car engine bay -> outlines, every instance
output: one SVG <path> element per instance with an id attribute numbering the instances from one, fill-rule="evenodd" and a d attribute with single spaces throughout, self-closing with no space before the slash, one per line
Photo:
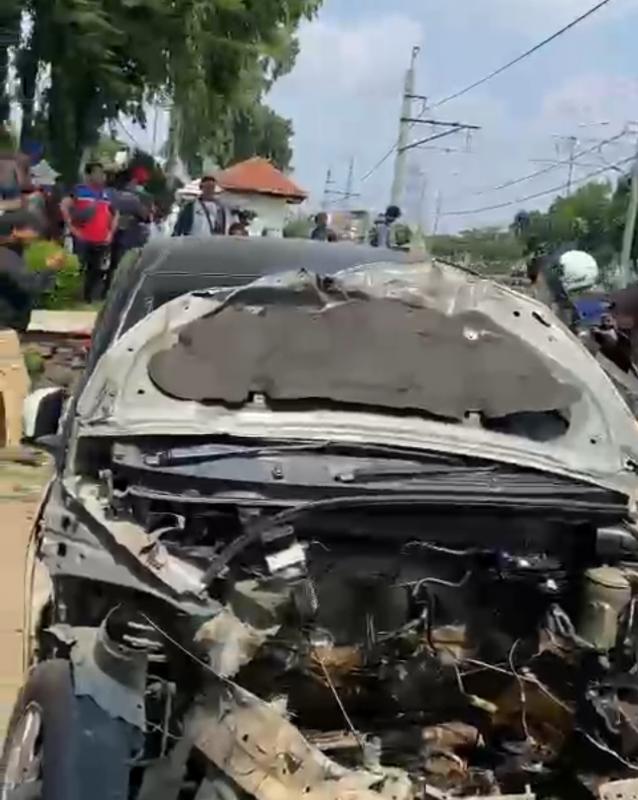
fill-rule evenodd
<path id="1" fill-rule="evenodd" d="M 633 528 L 620 518 L 611 492 L 608 506 L 565 512 L 556 507 L 445 507 L 402 500 L 375 504 L 374 496 L 352 504 L 347 496 L 298 505 L 203 501 L 200 492 L 173 492 L 133 481 L 115 468 L 81 480 L 43 520 L 40 557 L 52 577 L 52 600 L 42 615 L 35 641 L 38 660 L 68 656 L 74 666 L 76 685 L 112 716 L 127 721 L 137 733 L 129 796 L 137 800 L 231 798 L 338 800 L 504 796 L 554 798 L 635 797 L 634 777 L 638 772 L 638 542 Z M 120 584 L 103 569 L 93 578 L 86 570 L 95 549 L 88 540 L 94 534 L 103 547 L 110 527 L 115 564 L 133 564 L 146 571 L 147 590 Z M 95 687 L 112 680 L 127 685 L 128 700 Z M 181 571 L 180 592 L 168 588 L 176 563 Z M 118 542 L 118 530 L 137 535 L 140 545 Z"/>

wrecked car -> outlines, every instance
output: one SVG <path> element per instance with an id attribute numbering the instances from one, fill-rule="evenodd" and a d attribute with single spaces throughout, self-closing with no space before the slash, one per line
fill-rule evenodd
<path id="1" fill-rule="evenodd" d="M 486 280 L 439 263 L 387 263 L 360 265 L 334 273 L 300 269 L 264 276 L 246 286 L 194 291 L 165 302 L 115 338 L 94 364 L 62 422 L 66 445 L 40 511 L 31 546 L 26 680 L 5 742 L 1 797 L 240 800 L 407 800 L 411 798 L 635 798 L 638 793 L 638 548 L 635 521 L 638 456 L 638 427 L 614 385 L 579 341 L 542 305 Z"/>

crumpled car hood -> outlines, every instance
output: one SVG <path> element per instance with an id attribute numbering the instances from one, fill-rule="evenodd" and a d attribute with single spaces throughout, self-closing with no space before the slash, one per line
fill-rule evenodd
<path id="1" fill-rule="evenodd" d="M 439 263 L 373 265 L 338 273 L 327 284 L 305 271 L 264 278 L 243 289 L 184 296 L 155 311 L 117 341 L 99 363 L 77 404 L 79 435 L 97 436 L 192 434 L 373 443 L 481 457 L 583 479 L 632 496 L 636 485 L 633 462 L 638 460 L 638 425 L 613 385 L 586 349 L 542 304 L 494 283 Z M 561 409 L 569 420 L 567 432 L 546 442 L 485 429 L 476 418 L 482 414 L 497 415 Z M 307 348 L 320 319 L 319 356 L 315 370 Z M 347 355 L 325 359 L 331 330 L 340 333 L 331 343 Z M 319 385 L 327 388 L 310 410 L 295 407 L 295 401 L 317 397 Z M 357 386 L 345 380 L 364 359 Z M 267 405 L 265 397 L 290 401 L 276 410 Z M 264 342 L 271 359 L 271 373 L 263 366 Z M 357 307 L 356 326 L 344 309 Z M 408 373 L 409 392 L 396 384 Z M 404 357 L 400 369 L 391 353 Z"/>

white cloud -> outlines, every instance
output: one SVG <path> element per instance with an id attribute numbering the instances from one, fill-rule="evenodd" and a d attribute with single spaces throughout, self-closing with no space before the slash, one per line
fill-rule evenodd
<path id="1" fill-rule="evenodd" d="M 477 0 L 460 0 L 469 4 L 469 13 L 479 20 L 489 19 L 492 25 L 502 28 L 508 28 L 533 38 L 542 38 L 543 34 L 549 34 L 588 11 L 595 4 L 593 0 Z M 638 9 L 638 0 L 616 0 L 607 6 L 602 8 L 582 23 L 583 27 L 612 21 Z M 459 0 L 453 0 L 457 4 Z"/>
<path id="2" fill-rule="evenodd" d="M 619 128 L 638 117 L 638 79 L 626 76 L 593 72 L 574 76 L 546 94 L 543 105 L 541 124 L 550 123 L 573 129 L 575 126 L 601 122 L 609 123 L 609 127 Z"/>
<path id="3" fill-rule="evenodd" d="M 277 84 L 277 90 L 289 90 L 297 88 L 305 88 L 321 94 L 328 92 L 334 97 L 340 92 L 353 93 L 372 98 L 384 96 L 395 92 L 397 79 L 406 69 L 406 44 L 419 44 L 424 34 L 421 25 L 408 17 L 396 14 L 370 20 L 355 27 L 320 19 L 312 23 L 305 24 L 300 31 L 300 52 L 294 72 Z"/>

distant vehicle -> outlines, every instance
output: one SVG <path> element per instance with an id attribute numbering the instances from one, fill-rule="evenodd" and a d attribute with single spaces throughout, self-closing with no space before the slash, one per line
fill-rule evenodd
<path id="1" fill-rule="evenodd" d="M 330 212 L 329 221 L 330 226 L 335 232 L 339 240 L 361 243 L 367 242 L 368 232 L 371 225 L 371 213 L 365 210 L 338 210 Z"/>

